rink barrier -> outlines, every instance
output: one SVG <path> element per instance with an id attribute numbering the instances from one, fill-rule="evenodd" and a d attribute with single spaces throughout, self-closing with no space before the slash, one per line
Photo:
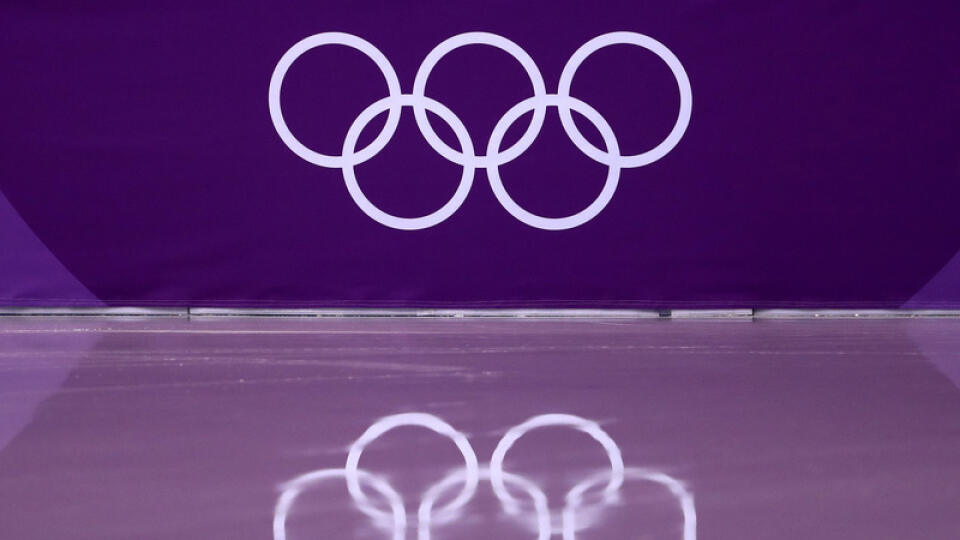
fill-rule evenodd
<path id="1" fill-rule="evenodd" d="M 90 317 L 135 318 L 156 317 L 209 318 L 261 317 L 284 318 L 521 318 L 534 319 L 667 319 L 690 320 L 717 319 L 728 320 L 811 319 L 883 319 L 960 317 L 960 310 L 887 310 L 867 309 L 857 310 L 835 309 L 693 309 L 631 310 L 609 309 L 378 309 L 374 308 L 354 309 L 276 309 L 254 308 L 157 308 L 135 307 L 0 307 L 0 317 Z"/>

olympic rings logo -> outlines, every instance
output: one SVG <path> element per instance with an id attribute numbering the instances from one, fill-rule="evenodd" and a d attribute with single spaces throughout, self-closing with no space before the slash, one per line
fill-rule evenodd
<path id="1" fill-rule="evenodd" d="M 405 413 L 385 417 L 375 422 L 350 446 L 344 469 L 323 469 L 304 474 L 284 483 L 274 511 L 273 528 L 274 540 L 287 540 L 287 519 L 301 493 L 313 485 L 335 479 L 345 480 L 347 491 L 356 506 L 393 540 L 405 540 L 409 521 L 404 498 L 382 477 L 360 468 L 360 459 L 366 447 L 391 430 L 405 426 L 425 428 L 451 440 L 464 459 L 464 466 L 427 488 L 422 495 L 417 512 L 417 540 L 430 540 L 434 526 L 454 522 L 475 495 L 482 481 L 489 483 L 504 512 L 526 523 L 538 540 L 546 540 L 557 534 L 564 540 L 575 540 L 577 533 L 596 525 L 605 509 L 618 501 L 622 486 L 629 481 L 651 482 L 665 488 L 679 505 L 682 517 L 681 540 L 696 540 L 696 512 L 692 494 L 680 481 L 662 472 L 649 469 L 625 466 L 620 450 L 614 440 L 594 421 L 568 414 L 546 414 L 537 416 L 509 429 L 496 446 L 488 465 L 482 466 L 466 436 L 438 417 L 425 413 Z M 610 469 L 593 475 L 578 483 L 566 493 L 563 508 L 559 512 L 551 510 L 546 494 L 531 480 L 504 470 L 505 457 L 516 442 L 530 431 L 549 426 L 568 427 L 585 433 L 601 445 L 608 458 Z M 376 492 L 386 503 L 386 508 L 376 505 L 371 499 L 366 488 Z M 603 495 L 596 501 L 586 504 L 586 493 L 599 490 Z M 526 496 L 530 503 L 524 504 L 509 488 Z M 459 486 L 453 498 L 443 497 Z M 449 501 L 435 508 L 441 497 Z"/>
<path id="2" fill-rule="evenodd" d="M 456 35 L 442 42 L 428 54 L 418 69 L 411 94 L 404 94 L 393 67 L 381 51 L 362 38 L 347 33 L 327 32 L 308 37 L 295 44 L 281 57 L 271 77 L 268 94 L 269 109 L 274 128 L 288 148 L 304 160 L 324 168 L 340 168 L 350 195 L 359 208 L 372 219 L 388 227 L 403 230 L 419 230 L 437 225 L 455 213 L 465 200 L 472 186 L 476 169 L 483 167 L 498 202 L 516 219 L 537 229 L 562 230 L 577 227 L 596 217 L 610 201 L 619 182 L 621 169 L 641 167 L 662 158 L 678 144 L 688 126 L 692 109 L 692 92 L 687 74 L 678 58 L 663 44 L 648 36 L 632 32 L 613 32 L 591 39 L 574 52 L 563 69 L 556 93 L 548 95 L 544 80 L 535 62 L 519 45 L 499 35 L 483 32 L 473 32 Z M 635 155 L 622 155 L 616 137 L 608 122 L 590 105 L 570 95 L 571 85 L 577 71 L 586 58 L 602 48 L 618 44 L 635 45 L 651 51 L 665 62 L 675 76 L 680 96 L 680 110 L 675 124 L 665 139 L 652 149 Z M 365 108 L 352 124 L 345 137 L 340 155 L 327 155 L 308 148 L 295 137 L 286 124 L 280 104 L 281 86 L 290 66 L 308 50 L 327 45 L 341 45 L 356 49 L 371 59 L 379 68 L 387 84 L 388 95 Z M 599 196 L 581 212 L 559 218 L 537 215 L 521 207 L 507 192 L 501 178 L 500 168 L 521 155 L 530 147 L 540 132 L 548 108 L 557 108 L 565 133 L 578 149 L 591 159 L 608 167 L 605 184 Z M 368 199 L 358 184 L 355 168 L 378 154 L 392 138 L 404 107 L 412 108 L 419 129 L 427 142 L 439 155 L 463 168 L 459 186 L 451 199 L 435 212 L 419 217 L 402 217 L 385 213 Z M 530 80 L 533 95 L 510 108 L 496 124 L 483 155 L 478 155 L 465 124 L 448 108 L 425 94 L 431 72 L 439 60 L 455 49 L 469 45 L 488 45 L 504 51 L 520 63 Z M 509 148 L 500 149 L 506 132 L 518 118 L 532 110 L 532 120 L 521 138 Z M 574 122 L 571 111 L 575 111 L 591 122 L 601 135 L 606 149 L 599 149 L 584 137 Z M 384 127 L 374 140 L 364 148 L 357 149 L 358 138 L 370 121 L 384 111 L 388 115 Z M 450 148 L 434 131 L 427 117 L 428 110 L 450 126 L 461 149 Z"/>

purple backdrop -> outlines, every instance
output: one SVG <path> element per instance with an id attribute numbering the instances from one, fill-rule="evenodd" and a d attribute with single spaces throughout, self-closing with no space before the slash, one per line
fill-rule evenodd
<path id="1" fill-rule="evenodd" d="M 766 2 L 687 0 L 665 2 L 247 2 L 243 3 L 7 2 L 0 8 L 0 60 L 4 66 L 0 158 L 0 304 L 136 304 L 151 305 L 652 307 L 693 306 L 960 307 L 960 76 L 956 2 L 813 2 L 770 5 Z M 660 41 L 679 59 L 689 78 L 694 103 L 688 127 L 673 151 L 648 166 L 622 170 L 617 190 L 604 210 L 582 226 L 560 231 L 540 230 L 518 221 L 499 204 L 482 168 L 461 207 L 444 222 L 416 232 L 391 229 L 367 217 L 352 200 L 339 169 L 314 166 L 291 152 L 273 127 L 267 99 L 271 75 L 286 50 L 308 35 L 334 31 L 351 33 L 373 43 L 392 63 L 404 93 L 411 92 L 416 71 L 429 51 L 449 37 L 472 30 L 500 34 L 524 48 L 539 68 L 549 93 L 555 93 L 563 66 L 578 47 L 598 35 L 619 31 L 639 32 Z M 677 84 L 665 62 L 641 48 L 622 45 L 600 50 L 582 63 L 571 94 L 597 110 L 609 124 L 624 155 L 652 149 L 670 130 L 681 107 Z M 310 148 L 337 155 L 357 114 L 388 92 L 377 66 L 354 49 L 329 46 L 312 50 L 291 65 L 280 99 L 289 129 Z M 565 134 L 555 108 L 549 108 L 541 132 L 525 153 L 499 168 L 507 191 L 520 205 L 542 216 L 558 217 L 581 211 L 600 193 L 608 168 L 581 153 Z M 404 108 L 395 135 L 379 154 L 354 169 L 368 199 L 387 212 L 407 217 L 432 213 L 456 192 L 462 168 L 435 153 L 421 135 L 410 108 Z M 436 64 L 426 94 L 457 114 L 481 155 L 499 118 L 533 92 L 520 64 L 495 47 L 459 48 Z M 386 114 L 361 133 L 361 147 L 373 139 Z M 521 135 L 527 114 L 507 134 L 507 145 Z M 580 118 L 586 137 L 602 147 L 599 136 Z M 433 119 L 442 138 L 455 146 L 455 138 Z"/>

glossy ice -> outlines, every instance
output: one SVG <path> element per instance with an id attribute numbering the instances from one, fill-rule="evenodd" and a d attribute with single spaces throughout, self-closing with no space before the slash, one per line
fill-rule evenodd
<path id="1" fill-rule="evenodd" d="M 0 538 L 35 539 L 271 539 L 487 538 L 676 539 L 944 539 L 960 536 L 960 320 L 733 321 L 306 319 L 140 320 L 12 319 L 0 319 Z M 347 453 L 369 428 L 354 450 L 352 477 Z"/>

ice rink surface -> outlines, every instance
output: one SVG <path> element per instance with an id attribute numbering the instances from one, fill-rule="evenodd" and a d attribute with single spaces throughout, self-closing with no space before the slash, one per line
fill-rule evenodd
<path id="1" fill-rule="evenodd" d="M 0 318 L 0 539 L 497 539 L 532 538 L 726 540 L 955 540 L 960 537 L 960 319 L 739 321 L 464 319 L 152 318 L 126 319 Z"/>

